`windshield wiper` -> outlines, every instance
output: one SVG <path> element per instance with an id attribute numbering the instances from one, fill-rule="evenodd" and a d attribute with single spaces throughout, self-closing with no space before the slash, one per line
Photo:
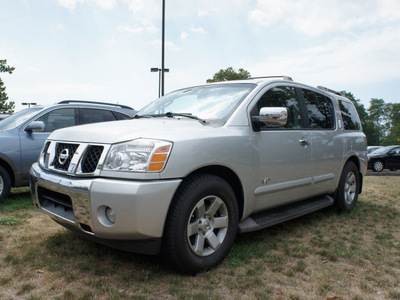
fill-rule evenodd
<path id="1" fill-rule="evenodd" d="M 192 113 L 178 113 L 168 112 L 164 114 L 166 115 L 164 116 L 171 117 L 178 116 L 185 117 L 197 120 L 203 123 L 207 123 L 206 120 L 200 118 L 196 116 L 191 114 Z"/>
<path id="2" fill-rule="evenodd" d="M 156 114 L 140 115 L 136 115 L 132 118 L 148 118 L 155 117 L 153 118 L 162 117 L 167 117 L 171 118 L 176 116 L 185 117 L 197 120 L 205 124 L 207 123 L 207 121 L 191 114 L 192 113 L 178 113 L 168 112 L 164 114 Z"/>

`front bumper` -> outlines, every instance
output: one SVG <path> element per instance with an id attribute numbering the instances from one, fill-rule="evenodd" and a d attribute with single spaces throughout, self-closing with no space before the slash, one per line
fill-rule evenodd
<path id="1" fill-rule="evenodd" d="M 139 181 L 101 178 L 79 178 L 69 177 L 48 172 L 35 163 L 32 167 L 30 173 L 30 180 L 32 197 L 35 205 L 64 227 L 82 234 L 89 238 L 112 247 L 143 253 L 156 253 L 155 249 L 147 251 L 141 251 L 143 244 L 147 241 L 155 247 L 153 241 L 161 241 L 165 221 L 172 198 L 181 181 L 180 179 L 170 180 Z M 115 223 L 110 222 L 106 215 L 106 208 L 111 208 L 115 216 Z M 128 245 L 130 241 L 136 241 L 141 245 L 139 250 L 135 251 L 135 247 Z"/>

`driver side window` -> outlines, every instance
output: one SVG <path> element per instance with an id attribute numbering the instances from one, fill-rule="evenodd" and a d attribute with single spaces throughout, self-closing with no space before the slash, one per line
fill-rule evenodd
<path id="1" fill-rule="evenodd" d="M 278 86 L 270 89 L 261 97 L 257 103 L 256 107 L 257 111 L 255 114 L 257 115 L 262 107 L 284 107 L 288 108 L 289 112 L 288 119 L 288 124 L 281 128 L 294 129 L 298 129 L 302 128 L 301 123 L 300 109 L 295 88 L 286 86 Z M 261 127 L 262 130 L 266 128 Z"/>
<path id="2" fill-rule="evenodd" d="M 391 154 L 396 156 L 400 156 L 400 148 L 396 148 L 392 150 L 391 153 Z"/>
<path id="3" fill-rule="evenodd" d="M 45 132 L 50 132 L 54 131 L 54 130 L 76 125 L 75 109 L 73 108 L 64 108 L 60 109 L 57 109 L 47 113 L 35 120 L 37 121 L 41 121 L 45 123 Z"/>

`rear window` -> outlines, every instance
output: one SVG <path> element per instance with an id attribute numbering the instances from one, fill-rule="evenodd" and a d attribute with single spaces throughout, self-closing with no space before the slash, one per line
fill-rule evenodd
<path id="1" fill-rule="evenodd" d="M 330 129 L 334 128 L 334 112 L 333 105 L 331 99 L 323 95 L 310 90 L 303 89 L 303 94 L 306 107 L 308 115 L 309 123 L 310 128 L 315 129 Z"/>
<path id="2" fill-rule="evenodd" d="M 359 117 L 355 108 L 353 104 L 349 102 L 340 100 L 338 101 L 343 121 L 345 130 L 361 130 L 361 123 Z"/>

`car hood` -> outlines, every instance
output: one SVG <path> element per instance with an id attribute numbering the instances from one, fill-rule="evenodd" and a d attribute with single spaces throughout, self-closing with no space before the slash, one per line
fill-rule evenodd
<path id="1" fill-rule="evenodd" d="M 383 157 L 387 155 L 386 153 L 380 154 L 376 154 L 372 153 L 367 155 L 369 159 L 374 158 L 378 158 Z"/>
<path id="2" fill-rule="evenodd" d="M 97 123 L 66 128 L 54 131 L 48 139 L 54 140 L 91 143 L 110 144 L 141 138 L 150 138 L 167 140 L 172 141 L 202 136 L 211 134 L 216 131 L 214 127 L 201 124 L 198 120 L 173 118 L 150 118 L 146 119 L 133 119 L 124 121 L 120 121 L 101 123 Z"/>

